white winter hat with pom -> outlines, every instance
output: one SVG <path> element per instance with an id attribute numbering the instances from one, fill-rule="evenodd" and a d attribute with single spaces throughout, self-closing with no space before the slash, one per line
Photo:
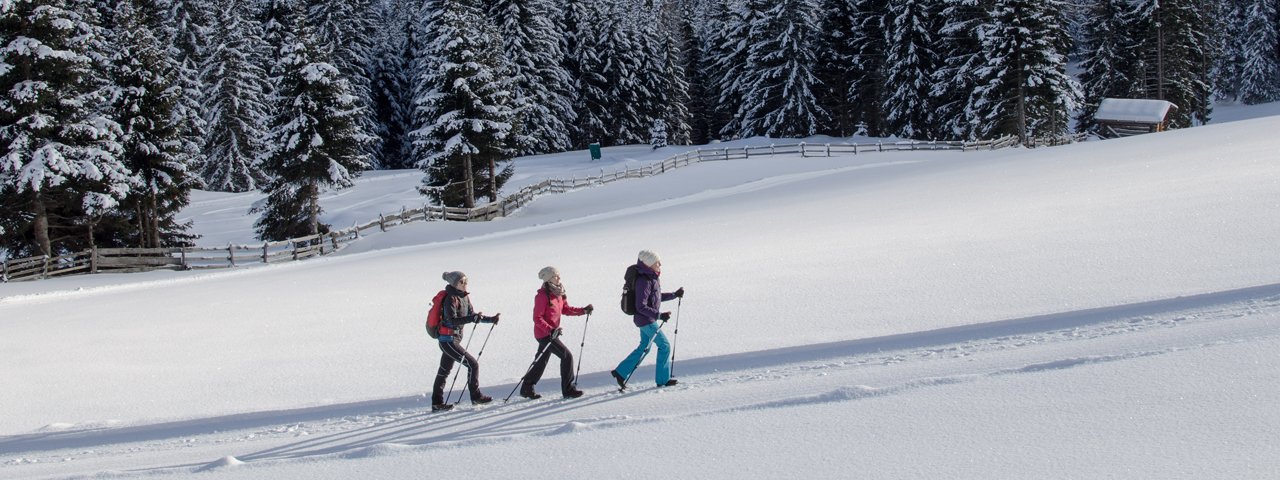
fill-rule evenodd
<path id="1" fill-rule="evenodd" d="M 638 260 L 644 263 L 646 266 L 653 267 L 661 262 L 661 260 L 658 254 L 652 251 L 648 250 L 641 250 L 638 255 Z"/>

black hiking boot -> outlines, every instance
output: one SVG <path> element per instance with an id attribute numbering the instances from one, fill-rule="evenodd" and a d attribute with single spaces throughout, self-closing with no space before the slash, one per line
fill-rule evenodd
<path id="1" fill-rule="evenodd" d="M 435 412 L 448 411 L 453 409 L 453 405 L 449 404 L 440 404 L 432 404 L 432 411 Z"/>
<path id="2" fill-rule="evenodd" d="M 621 390 L 626 388 L 626 379 L 616 370 L 612 370 L 610 373 L 616 381 Z"/>
<path id="3" fill-rule="evenodd" d="M 521 388 L 520 392 L 520 396 L 524 398 L 531 399 L 538 399 L 543 396 L 534 391 L 533 387 L 526 385 Z"/>
<path id="4" fill-rule="evenodd" d="M 564 392 L 563 393 L 563 397 L 572 399 L 573 398 L 578 398 L 583 396 L 584 392 L 575 388 L 573 388 Z"/>
<path id="5" fill-rule="evenodd" d="M 659 387 L 672 386 L 677 385 L 679 382 L 675 379 L 669 379 L 665 384 L 661 385 L 659 385 Z"/>
<path id="6" fill-rule="evenodd" d="M 490 403 L 493 398 L 485 395 L 479 395 L 481 396 L 471 398 L 471 402 L 478 405 Z"/>

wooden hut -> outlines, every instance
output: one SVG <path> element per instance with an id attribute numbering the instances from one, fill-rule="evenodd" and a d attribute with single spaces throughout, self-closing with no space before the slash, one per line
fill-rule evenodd
<path id="1" fill-rule="evenodd" d="M 1099 135 L 1106 138 L 1115 138 L 1164 131 L 1167 127 L 1169 115 L 1178 108 L 1175 104 L 1163 100 L 1106 98 L 1101 101 L 1095 118 Z"/>

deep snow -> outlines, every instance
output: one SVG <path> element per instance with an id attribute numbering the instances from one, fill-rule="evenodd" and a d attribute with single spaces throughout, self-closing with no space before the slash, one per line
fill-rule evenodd
<path id="1" fill-rule="evenodd" d="M 678 477 L 1071 478 L 1275 478 L 1280 472 L 1277 348 L 1280 344 L 1280 221 L 1280 146 L 1272 136 L 1280 117 L 1266 117 L 1140 137 L 1037 150 L 889 153 L 830 158 L 777 157 L 701 164 L 653 177 L 544 197 L 509 218 L 480 223 L 417 223 L 366 237 L 339 255 L 291 264 L 222 271 L 87 276 L 0 285 L 0 410 L 0 477 L 213 475 L 228 478 L 321 478 L 443 476 L 609 478 Z M 584 330 L 582 400 L 521 401 L 431 415 L 425 397 L 440 354 L 420 326 L 443 270 L 465 270 L 479 310 L 504 314 L 481 356 L 483 390 L 501 399 L 528 365 L 535 347 L 528 317 L 540 267 L 559 266 L 572 303 L 598 306 L 589 324 L 565 318 L 566 341 L 577 355 Z M 676 352 L 677 387 L 614 393 L 607 372 L 634 346 L 636 330 L 615 308 L 622 270 L 643 247 L 663 254 L 665 289 L 686 288 Z M 417 172 L 379 172 L 324 200 L 333 224 L 355 223 L 416 202 Z M 188 211 L 205 241 L 249 243 L 253 195 L 200 195 Z M 628 146 L 593 164 L 581 152 L 520 160 L 512 189 L 551 176 L 583 175 L 671 155 Z M 652 385 L 652 357 L 632 382 Z M 553 365 L 538 390 L 555 393 Z M 489 327 L 471 333 L 478 345 Z"/>

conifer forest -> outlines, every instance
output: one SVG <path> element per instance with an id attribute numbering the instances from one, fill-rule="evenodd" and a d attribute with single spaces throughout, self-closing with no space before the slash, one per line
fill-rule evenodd
<path id="1" fill-rule="evenodd" d="M 278 240 L 325 232 L 319 193 L 345 187 L 370 169 L 419 169 L 424 202 L 470 207 L 496 200 L 520 156 L 625 144 L 692 145 L 745 137 L 871 136 L 927 140 L 1028 139 L 1091 131 L 1101 98 L 1164 99 L 1176 105 L 1172 129 L 1208 124 L 1216 102 L 1262 103 L 1280 100 L 1279 0 L 75 0 L 0 0 L 0 251 L 10 257 L 53 255 L 96 247 L 163 247 L 189 245 L 197 240 L 179 214 L 195 189 L 265 194 L 253 212 L 261 240 Z"/>

